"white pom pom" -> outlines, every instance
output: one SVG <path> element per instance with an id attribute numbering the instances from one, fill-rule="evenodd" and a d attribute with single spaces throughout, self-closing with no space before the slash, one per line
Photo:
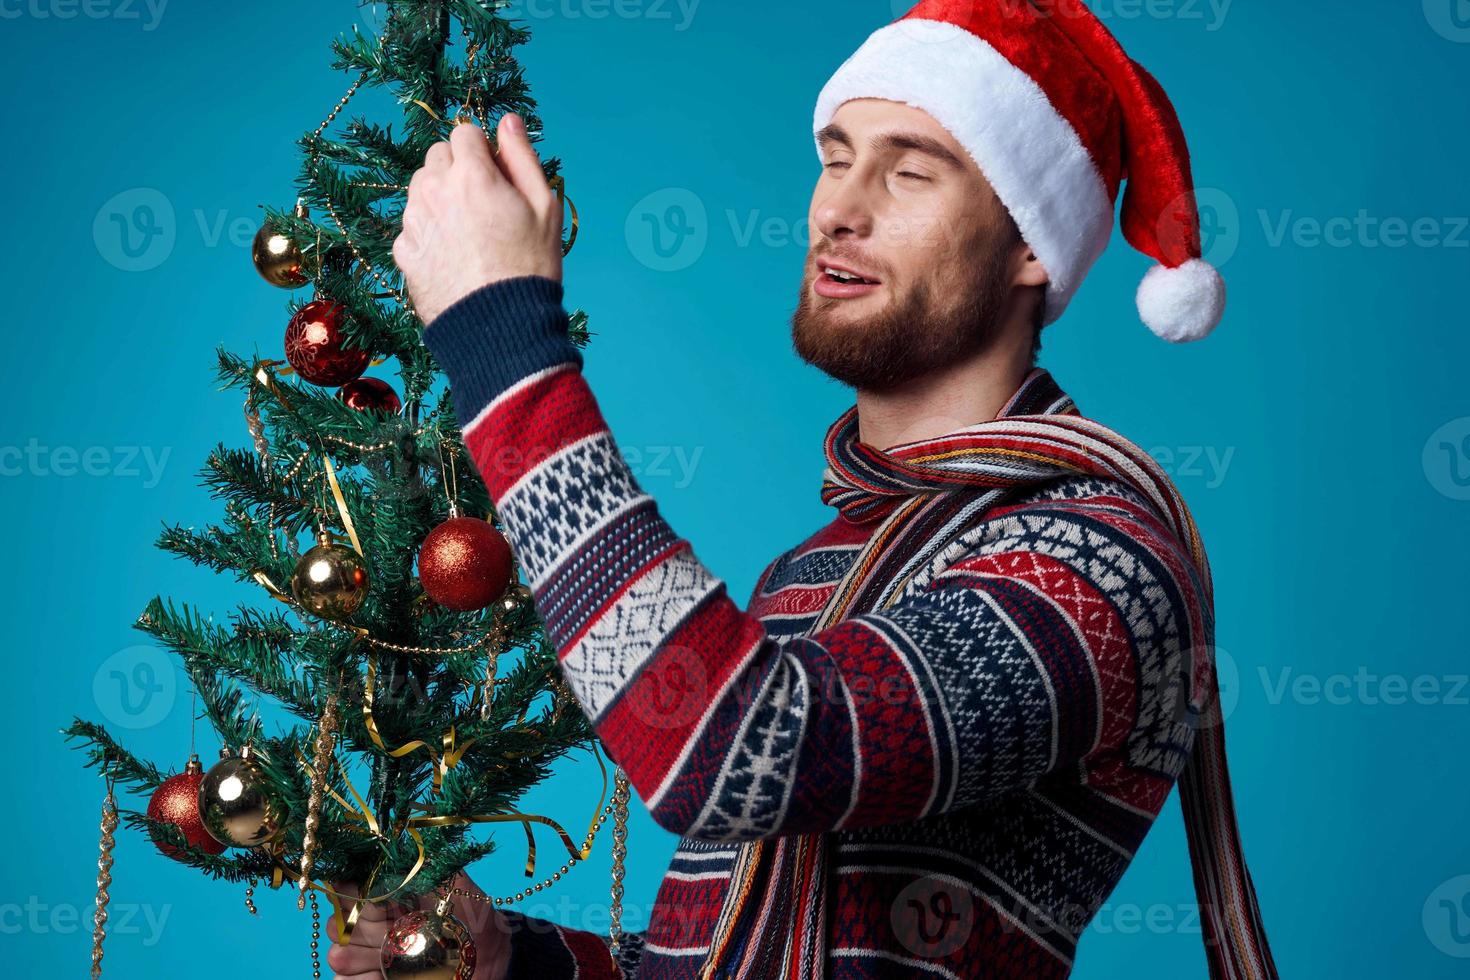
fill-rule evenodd
<path id="1" fill-rule="evenodd" d="M 1160 264 L 1150 269 L 1143 278 L 1137 293 L 1137 304 L 1142 320 L 1154 334 L 1170 342 L 1181 343 L 1200 339 L 1208 335 L 1219 323 L 1223 315 L 1226 298 L 1225 284 L 1217 269 L 1202 259 L 1190 259 L 1174 269 Z"/>

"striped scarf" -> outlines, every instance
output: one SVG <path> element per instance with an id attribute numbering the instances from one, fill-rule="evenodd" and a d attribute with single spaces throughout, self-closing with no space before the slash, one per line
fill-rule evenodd
<path id="1" fill-rule="evenodd" d="M 853 522 L 880 522 L 812 626 L 815 633 L 855 614 L 887 608 L 942 567 L 946 546 L 1010 495 L 1053 479 L 1082 475 L 1121 481 L 1144 496 L 1182 544 L 1199 572 L 1205 603 L 1213 602 L 1209 567 L 1195 523 L 1172 482 L 1150 456 L 1103 425 L 1084 418 L 1046 370 L 1034 368 L 995 420 L 884 451 L 859 441 L 856 406 L 848 410 L 828 429 L 822 497 Z M 789 835 L 742 844 L 699 978 L 744 977 L 815 980 L 825 977 L 827 922 L 830 900 L 828 833 Z M 1207 681 L 1209 701 L 1179 786 L 1212 980 L 1273 980 L 1277 977 L 1251 880 L 1243 860 L 1230 786 L 1214 671 Z"/>

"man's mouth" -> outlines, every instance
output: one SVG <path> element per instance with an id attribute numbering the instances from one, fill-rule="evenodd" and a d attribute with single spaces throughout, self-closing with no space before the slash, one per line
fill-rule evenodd
<path id="1" fill-rule="evenodd" d="M 813 289 L 818 295 L 829 298 L 854 298 L 872 293 L 882 285 L 881 280 L 863 271 L 844 264 L 819 260 L 818 265 L 818 274 L 814 282 Z"/>

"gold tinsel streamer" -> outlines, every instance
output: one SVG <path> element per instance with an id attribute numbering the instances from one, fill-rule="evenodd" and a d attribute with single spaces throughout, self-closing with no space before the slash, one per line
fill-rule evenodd
<path id="1" fill-rule="evenodd" d="M 326 474 L 343 526 L 355 551 L 362 556 L 363 551 L 351 516 L 337 477 L 335 467 L 330 456 L 323 454 L 323 461 Z"/>
<path id="2" fill-rule="evenodd" d="M 563 203 L 570 211 L 571 228 L 569 237 L 562 245 L 563 257 L 569 254 L 577 238 L 579 227 L 578 213 L 575 205 L 566 193 L 564 177 L 558 175 L 550 180 L 550 185 L 557 194 L 559 202 Z"/>
<path id="3" fill-rule="evenodd" d="M 119 821 L 113 779 L 107 776 L 107 791 L 102 808 L 100 828 L 101 832 L 96 887 L 91 972 L 92 980 L 101 978 L 108 913 L 107 909 L 110 899 L 109 889 L 112 882 L 111 870 L 113 863 L 112 853 L 115 846 L 115 834 Z"/>
<path id="4" fill-rule="evenodd" d="M 335 748 L 335 734 L 338 722 L 338 692 L 334 690 L 329 694 L 319 725 L 308 803 L 308 811 L 305 818 L 301 867 L 301 883 L 297 906 L 299 910 L 304 910 L 315 860 L 317 843 L 316 834 L 320 824 L 320 817 L 324 794 L 325 775 Z"/>
<path id="5" fill-rule="evenodd" d="M 440 738 L 442 751 L 437 752 L 431 743 L 421 740 L 415 740 L 393 749 L 389 749 L 380 735 L 373 711 L 376 676 L 376 665 L 369 657 L 362 701 L 363 721 L 373 743 L 392 758 L 402 758 L 420 749 L 426 750 L 434 762 L 432 793 L 437 794 L 442 786 L 443 777 L 460 762 L 465 752 L 478 740 L 472 739 L 462 744 L 457 744 L 456 728 L 452 725 Z"/>
<path id="6" fill-rule="evenodd" d="M 363 555 L 363 550 L 337 476 L 335 466 L 329 454 L 323 453 L 322 459 L 326 478 L 331 490 L 344 529 L 355 551 Z M 253 377 L 277 400 L 284 410 L 299 417 L 285 391 L 276 381 L 274 372 L 289 373 L 290 368 L 280 368 L 280 362 L 257 360 L 253 370 Z"/>
<path id="7" fill-rule="evenodd" d="M 397 887 L 383 894 L 367 897 L 381 870 L 381 864 L 372 871 L 362 886 L 362 894 L 357 896 L 344 895 L 310 879 L 301 887 L 323 892 L 332 904 L 338 928 L 336 943 L 347 945 L 365 904 L 384 902 L 402 890 L 417 876 L 428 858 L 418 828 L 509 822 L 521 824 L 527 835 L 528 853 L 524 875 L 534 877 L 537 850 L 531 824 L 542 824 L 553 829 L 570 855 L 584 861 L 590 856 L 592 839 L 608 790 L 608 772 L 601 756 L 594 748 L 593 754 L 599 765 L 602 785 L 583 845 L 579 848 L 560 824 L 550 817 L 516 812 L 488 815 L 424 815 L 399 821 L 391 828 L 396 835 L 407 834 L 417 849 L 416 862 Z M 354 802 L 349 802 L 323 781 L 325 792 L 342 807 L 348 819 L 361 823 L 369 834 L 381 840 L 390 840 L 382 824 L 353 785 L 339 764 L 338 768 L 345 787 Z M 299 873 L 287 867 L 278 852 L 271 886 L 276 889 L 288 878 L 300 881 Z M 298 749 L 297 759 L 315 781 L 315 769 Z"/>

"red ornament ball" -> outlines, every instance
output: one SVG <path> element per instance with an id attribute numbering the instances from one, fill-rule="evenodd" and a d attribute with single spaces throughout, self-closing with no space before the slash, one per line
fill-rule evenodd
<path id="1" fill-rule="evenodd" d="M 464 611 L 484 609 L 502 595 L 510 583 L 512 571 L 511 549 L 503 536 L 487 521 L 470 517 L 454 517 L 435 528 L 422 543 L 418 558 L 420 583 L 430 598 L 449 609 Z"/>
<path id="2" fill-rule="evenodd" d="M 391 386 L 382 380 L 374 378 L 359 378 L 343 386 L 338 392 L 338 398 L 349 407 L 358 411 L 377 411 L 396 415 L 401 409 L 401 401 Z"/>
<path id="3" fill-rule="evenodd" d="M 342 305 L 330 299 L 317 299 L 301 307 L 289 321 L 284 344 L 287 360 L 302 378 L 311 383 L 323 386 L 341 386 L 361 376 L 372 358 L 369 351 L 346 347 L 343 329 L 347 313 Z"/>
<path id="4" fill-rule="evenodd" d="M 150 818 L 172 824 L 183 833 L 188 843 L 214 856 L 225 851 L 225 846 L 213 838 L 206 830 L 199 811 L 199 787 L 205 777 L 202 768 L 196 757 L 190 760 L 185 771 L 169 778 L 157 788 L 150 799 L 146 812 Z M 180 861 L 184 855 L 180 849 L 154 836 L 155 843 L 164 855 Z"/>

